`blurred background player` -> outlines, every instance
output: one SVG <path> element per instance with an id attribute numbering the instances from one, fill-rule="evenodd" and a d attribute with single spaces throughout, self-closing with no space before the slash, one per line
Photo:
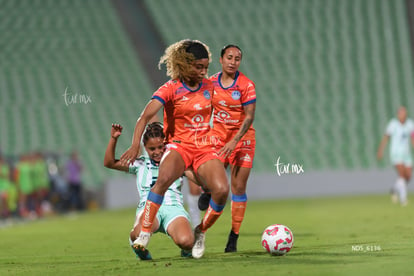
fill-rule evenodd
<path id="1" fill-rule="evenodd" d="M 205 249 L 205 233 L 216 221 L 221 215 L 225 205 L 229 189 L 225 170 L 217 155 L 208 140 L 209 136 L 212 104 L 213 85 L 206 77 L 211 55 L 207 46 L 199 41 L 186 39 L 173 44 L 166 49 L 165 54 L 161 57 L 159 65 L 166 64 L 167 74 L 172 78 L 157 90 L 137 121 L 134 132 L 132 145 L 121 157 L 121 162 L 130 163 L 135 159 L 139 151 L 141 137 L 147 121 L 164 106 L 164 128 L 166 136 L 167 150 L 161 162 L 159 177 L 150 192 L 146 203 L 144 219 L 139 238 L 134 242 L 137 248 L 145 249 L 149 242 L 151 228 L 155 217 L 164 199 L 164 195 L 170 185 L 178 178 L 182 176 L 185 170 L 191 167 L 204 185 L 211 191 L 211 198 L 208 210 L 200 224 L 195 229 L 195 243 L 192 250 L 192 256 L 197 259 L 203 256 Z"/>
<path id="2" fill-rule="evenodd" d="M 384 135 L 378 148 L 377 157 L 380 161 L 382 159 L 384 150 L 389 140 L 391 139 L 390 152 L 390 156 L 391 162 L 395 167 L 398 174 L 398 177 L 394 185 L 391 190 L 391 197 L 393 202 L 397 204 L 398 200 L 403 207 L 408 204 L 407 195 L 407 186 L 410 180 L 412 172 L 412 161 L 410 140 L 414 147 L 414 123 L 411 119 L 407 118 L 407 109 L 402 105 L 397 112 L 397 118 L 393 118 L 388 124 Z"/>
<path id="3" fill-rule="evenodd" d="M 222 71 L 213 75 L 210 79 L 214 85 L 213 105 L 214 109 L 214 113 L 212 135 L 222 161 L 226 167 L 230 164 L 231 190 L 232 194 L 231 201 L 231 205 L 232 225 L 227 244 L 225 248 L 225 252 L 237 252 L 237 242 L 241 225 L 244 218 L 247 202 L 246 187 L 252 166 L 255 153 L 255 131 L 252 125 L 254 119 L 256 104 L 256 99 L 255 84 L 242 73 L 238 70 L 242 59 L 242 51 L 237 45 L 227 45 L 221 50 L 220 57 L 220 62 L 222 66 Z M 206 193 L 200 197 L 200 204 L 201 209 L 205 209 L 205 203 L 210 194 Z"/>
<path id="4" fill-rule="evenodd" d="M 18 189 L 19 200 L 18 207 L 19 211 L 19 215 L 24 218 L 35 217 L 34 203 L 35 186 L 33 176 L 33 169 L 32 162 L 30 154 L 24 154 L 20 156 L 20 157 L 18 162 L 16 166 L 16 181 Z"/>
<path id="5" fill-rule="evenodd" d="M 137 187 L 139 195 L 139 203 L 136 212 L 136 217 L 134 226 L 130 233 L 130 244 L 137 256 L 143 260 L 151 260 L 152 258 L 148 250 L 135 250 L 133 246 L 133 242 L 138 237 L 141 230 L 142 220 L 142 216 L 146 200 L 151 188 L 155 183 L 158 177 L 159 169 L 159 164 L 165 149 L 163 128 L 160 123 L 154 122 L 147 126 L 143 138 L 143 144 L 147 153 L 141 156 L 130 165 L 126 166 L 119 161 L 115 159 L 115 151 L 118 137 L 122 134 L 122 126 L 117 124 L 113 124 L 111 130 L 111 137 L 105 153 L 104 166 L 113 169 L 128 172 L 137 175 Z M 179 178 L 169 187 L 165 194 L 164 200 L 155 219 L 151 229 L 151 233 L 158 232 L 163 232 L 170 236 L 176 244 L 182 249 L 181 254 L 184 258 L 191 256 L 191 251 L 194 241 L 194 237 L 192 228 L 190 224 L 188 215 L 183 206 L 183 196 L 181 192 L 182 182 L 182 178 Z"/>
<path id="6" fill-rule="evenodd" d="M 68 187 L 69 197 L 69 208 L 72 210 L 79 210 L 79 211 L 84 209 L 84 204 L 82 194 L 82 181 L 81 177 L 83 168 L 76 151 L 73 151 L 70 158 L 67 162 L 65 166 L 66 170 L 66 179 Z"/>
<path id="7" fill-rule="evenodd" d="M 10 180 L 10 167 L 8 162 L 3 157 L 1 153 L 0 154 L 0 217 L 5 218 L 6 218 L 10 216 L 9 200 L 10 195 L 9 194 L 10 186 L 13 185 Z"/>
<path id="8" fill-rule="evenodd" d="M 33 155 L 33 166 L 32 170 L 33 170 L 32 176 L 34 180 L 35 190 L 35 205 L 36 213 L 40 216 L 51 213 L 51 206 L 48 199 L 50 190 L 50 182 L 48 172 L 47 164 L 45 159 L 41 152 L 34 152 Z"/>

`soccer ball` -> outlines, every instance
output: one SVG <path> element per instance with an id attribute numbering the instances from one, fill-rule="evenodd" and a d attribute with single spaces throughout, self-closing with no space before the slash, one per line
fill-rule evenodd
<path id="1" fill-rule="evenodd" d="M 291 230 L 287 226 L 279 224 L 275 224 L 267 227 L 264 231 L 262 235 L 261 242 L 262 246 L 266 251 L 272 255 L 284 255 L 291 250 L 294 242 L 294 238 Z"/>

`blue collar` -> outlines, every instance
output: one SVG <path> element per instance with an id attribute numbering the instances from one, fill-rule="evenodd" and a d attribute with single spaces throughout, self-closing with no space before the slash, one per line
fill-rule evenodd
<path id="1" fill-rule="evenodd" d="M 229 88 L 233 87 L 237 80 L 239 75 L 239 71 L 236 71 L 235 77 L 233 83 L 229 86 L 227 87 L 223 87 L 223 86 L 221 82 L 222 72 L 220 72 L 218 78 L 218 82 L 221 88 L 225 90 L 225 89 L 229 89 Z"/>
<path id="2" fill-rule="evenodd" d="M 182 85 L 183 83 L 184 89 L 185 87 L 188 91 L 192 92 L 196 92 L 197 91 L 201 88 L 202 84 L 202 81 L 199 85 L 198 88 L 197 88 L 194 90 L 190 89 L 185 83 L 185 82 L 181 80 Z"/>

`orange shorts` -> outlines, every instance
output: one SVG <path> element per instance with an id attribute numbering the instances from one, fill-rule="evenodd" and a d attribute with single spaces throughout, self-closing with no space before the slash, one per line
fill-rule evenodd
<path id="1" fill-rule="evenodd" d="M 226 158 L 222 157 L 224 156 L 219 156 L 219 158 L 225 165 L 229 164 L 240 167 L 251 168 L 253 167 L 253 161 L 255 153 L 255 140 L 240 140 L 236 146 L 233 152 Z M 217 152 L 223 147 L 225 143 L 221 142 L 220 144 L 216 146 L 216 152 Z"/>
<path id="2" fill-rule="evenodd" d="M 192 145 L 177 143 L 168 143 L 166 146 L 166 152 L 173 150 L 180 154 L 185 163 L 185 169 L 192 167 L 195 173 L 197 173 L 198 168 L 204 163 L 210 160 L 215 159 L 220 159 L 216 153 L 216 150 L 210 145 L 206 145 L 195 147 Z"/>

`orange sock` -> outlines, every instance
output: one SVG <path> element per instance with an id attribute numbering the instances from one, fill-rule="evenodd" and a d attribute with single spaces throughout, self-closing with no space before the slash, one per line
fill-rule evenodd
<path id="1" fill-rule="evenodd" d="M 215 211 L 210 204 L 199 227 L 202 232 L 204 232 L 213 225 L 223 212 L 222 210 L 218 211 Z"/>
<path id="2" fill-rule="evenodd" d="M 235 234 L 239 234 L 239 232 L 241 225 L 242 221 L 243 221 L 246 208 L 247 204 L 247 201 L 240 202 L 234 201 L 232 201 L 231 204 L 232 224 L 232 230 Z"/>
<path id="3" fill-rule="evenodd" d="M 147 200 L 145 205 L 143 214 L 142 215 L 142 222 L 141 231 L 144 232 L 150 233 L 152 228 L 153 223 L 157 213 L 161 205 L 153 202 L 149 200 Z"/>

